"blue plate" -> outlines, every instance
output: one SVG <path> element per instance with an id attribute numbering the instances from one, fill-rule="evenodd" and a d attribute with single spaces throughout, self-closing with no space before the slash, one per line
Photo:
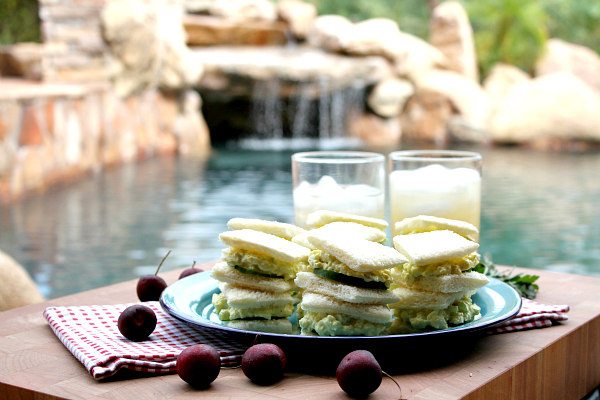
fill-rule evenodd
<path id="1" fill-rule="evenodd" d="M 474 302 L 481 308 L 481 319 L 448 329 L 409 334 L 374 336 L 348 336 L 330 337 L 308 336 L 296 334 L 276 334 L 236 329 L 222 325 L 215 313 L 211 301 L 213 293 L 219 293 L 218 282 L 210 277 L 210 272 L 202 272 L 179 280 L 165 289 L 160 300 L 162 307 L 170 314 L 196 328 L 215 330 L 225 339 L 233 340 L 242 344 L 256 342 L 258 336 L 262 342 L 276 343 L 291 349 L 313 349 L 319 351 L 339 350 L 341 352 L 351 349 L 368 349 L 372 351 L 388 351 L 392 348 L 425 344 L 428 346 L 440 341 L 446 346 L 451 339 L 460 337 L 470 339 L 494 325 L 510 318 L 517 314 L 521 306 L 521 299 L 518 293 L 510 286 L 496 279 L 491 279 L 489 284 L 479 289 L 473 297 Z"/>

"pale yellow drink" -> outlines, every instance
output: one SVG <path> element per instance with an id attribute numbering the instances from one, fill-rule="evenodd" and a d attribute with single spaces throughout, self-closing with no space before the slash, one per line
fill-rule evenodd
<path id="1" fill-rule="evenodd" d="M 481 177 L 479 171 L 474 169 L 461 167 L 457 168 L 448 168 L 438 164 L 434 164 L 411 170 L 400 170 L 392 171 L 389 176 L 392 228 L 396 222 L 408 217 L 413 217 L 419 215 L 428 215 L 465 221 L 475 225 L 479 230 L 480 224 Z"/>

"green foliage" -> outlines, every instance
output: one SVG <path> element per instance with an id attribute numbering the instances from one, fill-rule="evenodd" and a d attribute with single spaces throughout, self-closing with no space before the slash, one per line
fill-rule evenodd
<path id="1" fill-rule="evenodd" d="M 40 42 L 40 25 L 38 15 L 38 5 L 37 0 L 0 0 L 0 44 L 10 44 L 20 42 Z"/>
<path id="2" fill-rule="evenodd" d="M 570 42 L 581 44 L 600 52 L 600 1 L 587 1 L 543 0 L 543 6 L 549 16 L 548 23 L 548 28 L 551 34 L 550 36 L 560 38 Z"/>
<path id="3" fill-rule="evenodd" d="M 476 271 L 484 274 L 490 277 L 498 279 L 506 283 L 512 287 L 523 297 L 530 299 L 535 299 L 539 290 L 539 286 L 535 282 L 539 279 L 539 275 L 523 274 L 519 273 L 515 275 L 512 270 L 498 270 L 489 255 L 485 255 L 479 264 L 473 269 Z"/>
<path id="4" fill-rule="evenodd" d="M 482 75 L 486 75 L 493 65 L 498 62 L 505 62 L 519 67 L 527 71 L 531 71 L 536 61 L 541 54 L 548 36 L 547 23 L 547 15 L 539 0 L 465 0 L 466 5 L 475 33 L 475 41 Z"/>

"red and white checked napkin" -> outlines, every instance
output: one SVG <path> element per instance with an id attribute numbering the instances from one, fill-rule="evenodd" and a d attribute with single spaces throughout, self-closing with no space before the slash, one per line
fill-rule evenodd
<path id="1" fill-rule="evenodd" d="M 123 337 L 118 330 L 117 321 L 120 314 L 130 304 L 112 305 L 47 307 L 43 314 L 55 334 L 67 348 L 85 367 L 95 379 L 103 379 L 111 376 L 123 369 L 153 374 L 163 374 L 175 372 L 176 357 L 182 350 L 191 345 L 201 343 L 211 344 L 219 349 L 223 366 L 238 366 L 246 347 L 210 330 L 194 329 L 164 312 L 158 302 L 146 302 L 155 312 L 158 320 L 156 329 L 147 341 L 133 342 Z M 496 326 L 489 330 L 490 334 L 518 331 L 536 328 L 543 328 L 568 319 L 566 313 L 570 308 L 566 305 L 547 305 L 523 299 L 522 309 L 515 317 Z"/>
<path id="2" fill-rule="evenodd" d="M 121 312 L 131 304 L 111 305 L 47 307 L 43 314 L 56 335 L 73 355 L 80 361 L 95 379 L 103 379 L 111 376 L 123 369 L 153 374 L 163 374 L 175 372 L 177 355 L 188 346 L 201 343 L 212 345 L 220 351 L 222 366 L 238 366 L 245 348 L 209 330 L 194 329 L 164 312 L 158 302 L 145 302 L 157 315 L 157 326 L 147 341 L 135 342 L 125 339 L 118 330 L 117 321 Z"/>
<path id="3" fill-rule="evenodd" d="M 564 321 L 568 319 L 567 313 L 570 309 L 568 305 L 548 305 L 540 303 L 522 297 L 522 305 L 520 310 L 516 316 L 495 326 L 487 332 L 490 333 L 504 333 L 539 328 L 549 327 L 558 322 Z"/>

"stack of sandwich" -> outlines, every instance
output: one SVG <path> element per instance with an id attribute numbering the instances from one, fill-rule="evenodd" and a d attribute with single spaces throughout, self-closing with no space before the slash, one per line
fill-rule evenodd
<path id="1" fill-rule="evenodd" d="M 399 222 L 396 226 L 396 232 L 406 233 L 393 237 L 394 248 L 407 257 L 409 261 L 393 270 L 392 292 L 398 297 L 398 301 L 389 305 L 394 311 L 395 319 L 389 333 L 405 333 L 431 329 L 444 329 L 451 325 L 459 325 L 480 318 L 480 308 L 470 299 L 476 290 L 489 282 L 486 276 L 471 270 L 479 263 L 478 243 L 467 238 L 477 237 L 479 231 L 473 226 L 460 221 L 424 216 L 419 216 Z"/>
<path id="2" fill-rule="evenodd" d="M 214 295 L 212 300 L 216 313 L 225 325 L 241 329 L 282 333 L 292 333 L 292 325 L 288 318 L 292 315 L 297 298 L 295 294 L 296 290 L 293 280 L 299 270 L 307 269 L 307 261 L 310 250 L 287 240 L 303 230 L 292 225 L 269 221 L 237 219 L 230 220 L 228 226 L 234 230 L 222 233 L 218 238 L 229 247 L 223 251 L 223 260 L 213 267 L 211 276 L 220 282 L 221 293 Z"/>
<path id="3" fill-rule="evenodd" d="M 407 262 L 406 258 L 394 249 L 375 242 L 346 235 L 340 235 L 339 232 L 315 229 L 306 237 L 313 249 L 309 258 L 311 272 L 299 272 L 295 280 L 296 285 L 302 289 L 302 300 L 298 307 L 299 324 L 302 334 L 316 334 L 321 336 L 380 335 L 391 325 L 393 314 L 385 305 L 399 300 L 386 288 L 390 281 L 390 269 L 401 265 Z"/>

